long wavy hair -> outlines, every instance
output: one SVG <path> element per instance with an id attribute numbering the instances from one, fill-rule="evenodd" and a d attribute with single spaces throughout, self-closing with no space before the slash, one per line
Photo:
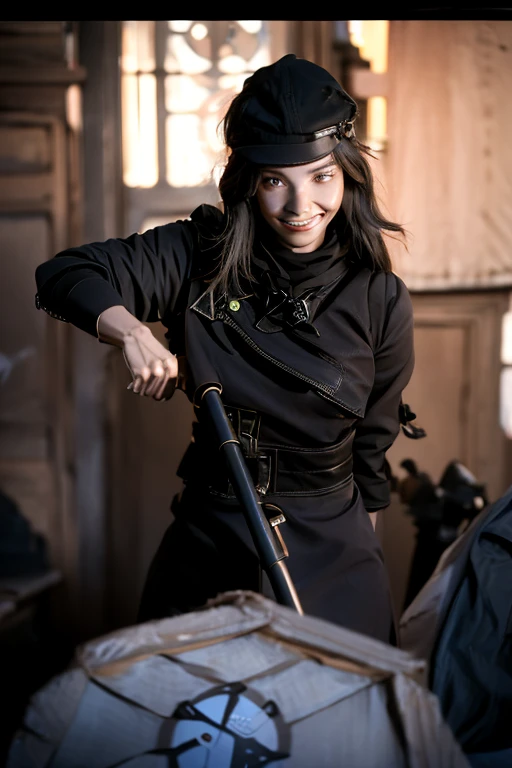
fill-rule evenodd
<path id="1" fill-rule="evenodd" d="M 259 167 L 245 159 L 231 148 L 237 144 L 238 120 L 246 95 L 243 90 L 233 99 L 221 125 L 222 133 L 228 155 L 219 183 L 219 190 L 223 203 L 225 218 L 225 226 L 219 238 L 220 250 L 220 266 L 209 287 L 210 291 L 224 293 L 231 289 L 242 293 L 244 282 L 254 280 L 251 271 L 251 257 L 254 239 L 256 234 L 255 197 L 260 177 Z M 353 136 L 339 141 L 332 154 L 336 163 L 343 171 L 345 188 L 341 208 L 334 220 L 340 243 L 349 247 L 352 258 L 374 271 L 392 272 L 391 258 L 383 236 L 384 231 L 395 238 L 406 239 L 405 229 L 401 225 L 386 218 L 380 210 L 375 193 L 373 173 L 368 158 L 373 156 L 370 148 Z"/>

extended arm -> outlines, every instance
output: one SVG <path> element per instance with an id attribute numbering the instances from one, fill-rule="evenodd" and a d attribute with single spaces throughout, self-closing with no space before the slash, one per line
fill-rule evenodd
<path id="1" fill-rule="evenodd" d="M 168 399 L 173 393 L 178 374 L 177 359 L 153 335 L 145 322 L 164 321 L 173 312 L 191 257 L 193 242 L 189 224 L 175 223 L 140 235 L 136 234 L 126 239 L 111 239 L 102 243 L 94 243 L 66 250 L 37 268 L 36 275 L 39 305 L 51 315 L 67 321 L 105 342 L 120 347 L 133 378 L 130 388 L 137 394 L 151 396 L 158 400 Z"/>

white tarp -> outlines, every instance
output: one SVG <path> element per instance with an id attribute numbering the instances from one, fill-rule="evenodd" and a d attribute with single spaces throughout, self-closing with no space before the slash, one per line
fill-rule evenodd
<path id="1" fill-rule="evenodd" d="M 286 768 L 468 768 L 468 762 L 441 715 L 436 697 L 425 686 L 425 663 L 406 652 L 319 619 L 299 614 L 262 596 L 247 592 L 233 592 L 221 596 L 200 611 L 123 629 L 84 644 L 78 649 L 73 667 L 51 681 L 33 697 L 11 747 L 7 768 L 248 768 L 271 765 Z"/>

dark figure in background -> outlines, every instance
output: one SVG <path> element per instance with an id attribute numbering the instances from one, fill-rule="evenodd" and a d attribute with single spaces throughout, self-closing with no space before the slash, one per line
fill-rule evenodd
<path id="1" fill-rule="evenodd" d="M 408 458 L 399 465 L 407 471 L 407 477 L 399 482 L 395 481 L 395 487 L 403 504 L 408 504 L 408 513 L 413 517 L 416 530 L 416 544 L 411 565 L 403 610 L 408 607 L 432 574 L 441 556 L 473 519 L 488 503 L 485 486 L 479 483 L 469 470 L 458 461 L 452 461 L 447 465 L 437 487 L 427 473 L 419 471 L 415 462 Z"/>
<path id="2" fill-rule="evenodd" d="M 368 150 L 355 136 L 356 103 L 324 68 L 290 54 L 251 75 L 228 108 L 222 126 L 228 156 L 219 185 L 220 206 L 201 205 L 189 218 L 125 238 L 68 249 L 37 268 L 38 304 L 46 311 L 121 349 L 132 376 L 131 392 L 165 402 L 179 386 L 193 403 L 208 370 L 214 370 L 222 386 L 222 398 L 243 447 L 263 502 L 278 506 L 284 513 L 283 533 L 289 552 L 288 567 L 304 611 L 388 642 L 394 642 L 394 619 L 386 569 L 374 529 L 376 512 L 390 505 L 390 490 L 384 458 L 400 429 L 401 396 L 413 372 L 413 317 L 410 296 L 402 280 L 394 274 L 383 233 L 402 238 L 403 228 L 381 215 L 375 195 Z M 199 407 L 192 442 L 179 469 L 185 488 L 172 507 L 174 518 L 152 563 L 140 607 L 140 621 L 176 614 L 202 606 L 209 598 L 229 589 L 260 589 L 259 564 L 246 522 L 222 465 L 212 452 Z M 145 323 L 160 321 L 166 326 L 169 350 L 160 344 Z"/>

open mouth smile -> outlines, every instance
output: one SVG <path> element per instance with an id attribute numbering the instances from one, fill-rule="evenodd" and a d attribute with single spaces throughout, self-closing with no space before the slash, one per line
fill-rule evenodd
<path id="1" fill-rule="evenodd" d="M 281 224 L 290 229 L 297 230 L 306 230 L 315 226 L 320 219 L 320 214 L 316 214 L 316 215 L 306 220 L 300 221 L 295 221 L 280 219 L 279 220 Z"/>

